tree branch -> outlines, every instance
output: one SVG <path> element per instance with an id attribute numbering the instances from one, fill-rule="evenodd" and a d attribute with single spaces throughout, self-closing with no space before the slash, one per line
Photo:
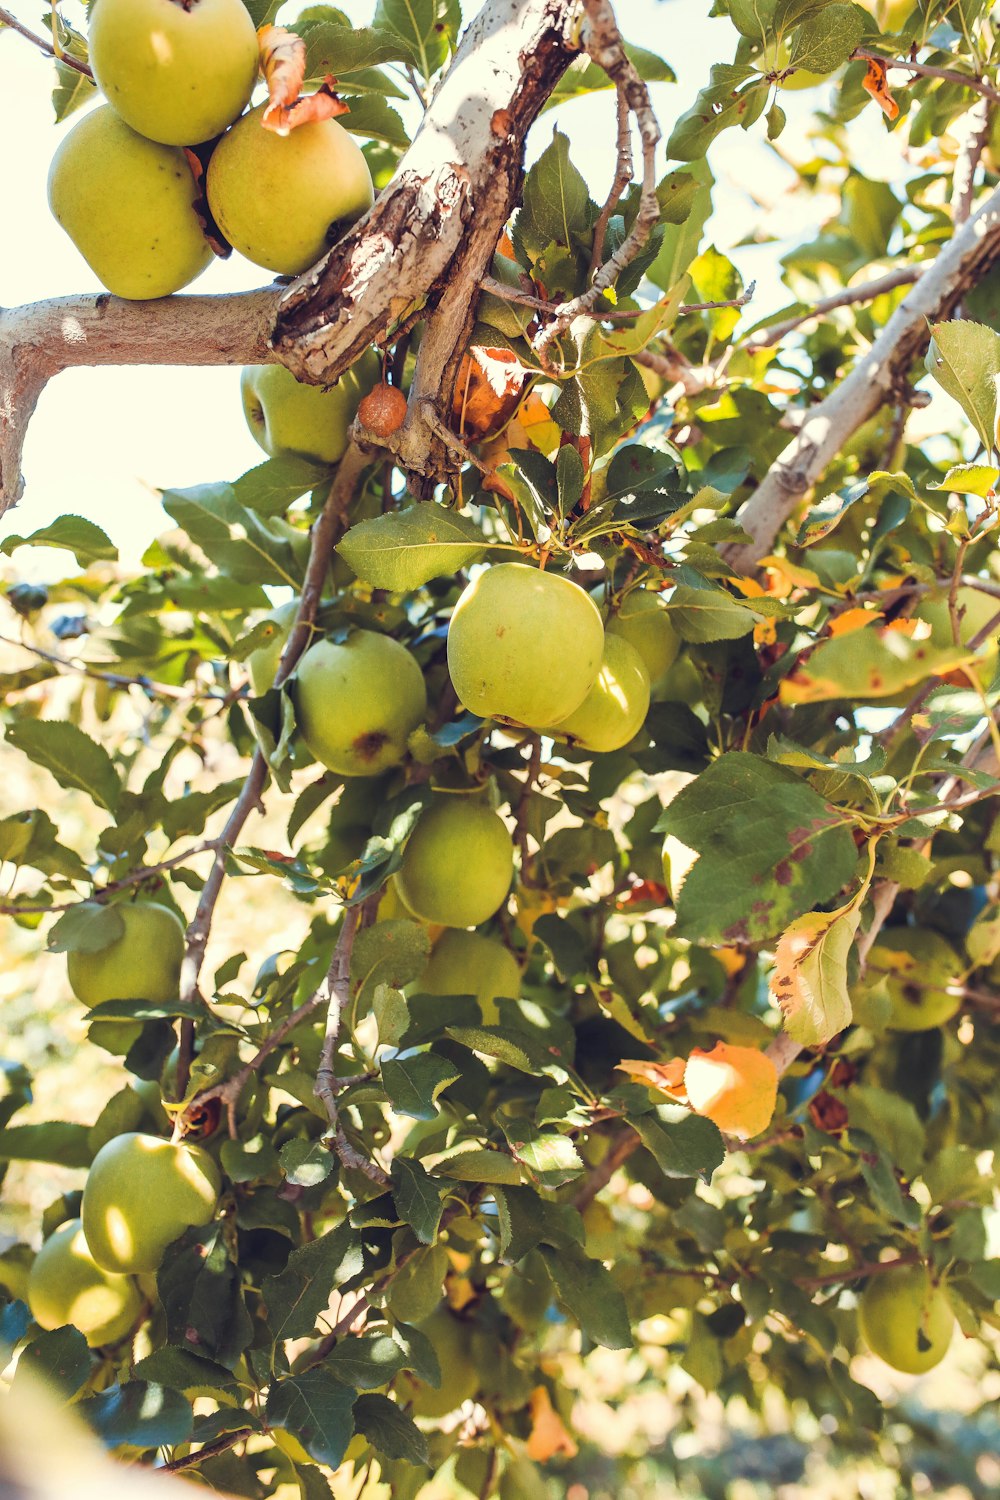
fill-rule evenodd
<path id="1" fill-rule="evenodd" d="M 23 490 L 21 463 L 25 432 L 46 382 L 65 369 L 85 366 L 126 365 L 171 365 L 200 366 L 261 363 L 274 360 L 266 342 L 280 292 L 276 289 L 218 296 L 176 296 L 137 303 L 102 294 L 63 297 L 0 311 L 0 517 L 19 499 Z"/>
<path id="2" fill-rule="evenodd" d="M 994 103 L 1000 103 L 1000 92 L 980 77 L 963 73 L 956 69 L 904 59 L 900 59 L 866 48 L 857 48 L 852 55 L 853 60 L 871 60 L 880 62 L 888 69 L 903 69 L 915 76 L 928 77 L 954 83 L 967 88 Z"/>
<path id="3" fill-rule="evenodd" d="M 864 283 L 846 288 L 816 302 L 808 309 L 771 325 L 756 336 L 751 336 L 746 351 L 752 353 L 778 344 L 786 335 L 805 323 L 822 317 L 827 313 L 842 307 L 870 301 L 898 287 L 916 282 L 922 273 L 923 267 L 906 266 Z"/>
<path id="4" fill-rule="evenodd" d="M 89 65 L 63 51 L 59 51 L 53 43 L 31 31 L 4 7 L 0 7 L 0 28 L 6 27 L 20 35 L 44 53 L 93 81 L 93 73 Z"/>
<path id="5" fill-rule="evenodd" d="M 725 560 L 735 570 L 748 572 L 770 551 L 780 529 L 850 436 L 882 406 L 895 387 L 908 375 L 914 361 L 929 343 L 930 324 L 948 316 L 968 289 L 977 283 L 1000 257 L 1000 187 L 951 239 L 895 311 L 874 343 L 835 390 L 810 410 L 796 435 L 779 456 L 740 513 L 739 521 L 752 538 L 750 543 L 721 549 Z"/>

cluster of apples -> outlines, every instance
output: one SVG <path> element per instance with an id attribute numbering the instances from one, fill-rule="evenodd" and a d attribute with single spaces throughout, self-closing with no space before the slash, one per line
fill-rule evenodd
<path id="1" fill-rule="evenodd" d="M 90 15 L 89 54 L 94 77 L 109 102 L 87 114 L 62 141 L 51 164 L 48 189 L 51 210 L 108 291 L 129 299 L 158 298 L 180 290 L 202 272 L 214 257 L 200 205 L 205 196 L 216 225 L 234 248 L 257 265 L 281 274 L 296 275 L 318 261 L 341 227 L 357 219 L 373 202 L 373 184 L 364 153 L 334 119 L 312 121 L 282 135 L 262 126 L 264 103 L 246 112 L 259 72 L 259 49 L 254 25 L 242 0 L 97 0 Z"/>

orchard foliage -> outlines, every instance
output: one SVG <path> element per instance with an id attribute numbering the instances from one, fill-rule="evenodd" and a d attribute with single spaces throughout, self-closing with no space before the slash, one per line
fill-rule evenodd
<path id="1" fill-rule="evenodd" d="M 627 1353 L 629 1387 L 656 1389 L 665 1371 L 652 1320 L 670 1320 L 668 1359 L 707 1391 L 759 1411 L 776 1388 L 868 1451 L 886 1414 L 851 1362 L 864 1346 L 921 1370 L 962 1336 L 980 1345 L 973 1367 L 995 1366 L 1000 1277 L 987 1252 L 1000 1108 L 996 986 L 1000 971 L 997 486 L 998 273 L 982 265 L 932 333 L 890 403 L 845 439 L 758 569 L 734 568 L 749 502 L 809 407 L 830 393 L 908 292 L 905 273 L 871 296 L 863 284 L 929 264 L 965 214 L 953 180 L 969 164 L 990 191 L 999 121 L 992 7 L 981 0 L 926 0 L 875 19 L 878 7 L 809 0 L 716 0 L 732 38 L 689 111 L 664 125 L 653 226 L 632 245 L 610 287 L 552 335 L 551 305 L 585 297 L 595 269 L 627 244 L 643 205 L 637 179 L 605 202 L 557 129 L 531 168 L 482 295 L 454 406 L 437 414 L 462 456 L 452 484 L 409 485 L 390 448 L 422 333 L 419 316 L 387 340 L 377 394 L 338 469 L 281 448 L 248 473 L 161 495 L 170 524 L 131 574 L 94 521 L 72 514 L 32 533 L 30 485 L 0 548 L 11 561 L 4 609 L 25 650 L 1 679 L 8 764 L 23 756 L 45 774 L 46 805 L 0 819 L 5 921 L 37 933 L 38 964 L 66 963 L 95 1042 L 121 1060 L 121 1087 L 92 1122 L 19 1123 L 32 1083 L 18 1064 L 7 1066 L 0 1157 L 78 1170 L 105 1152 L 81 1211 L 106 1232 L 154 1193 L 157 1247 L 116 1305 L 135 1315 L 114 1341 L 90 1351 L 98 1318 L 53 1327 L 25 1287 L 29 1248 L 5 1252 L 0 1333 L 24 1365 L 51 1371 L 87 1422 L 124 1458 L 171 1466 L 233 1493 L 325 1495 L 330 1473 L 379 1476 L 403 1500 L 446 1468 L 461 1493 L 531 1497 L 586 1471 L 572 1415 L 579 1365 L 597 1345 Z M 332 73 L 378 190 L 408 142 L 398 103 L 412 83 L 425 98 L 448 65 L 462 24 L 456 0 L 381 1 L 368 27 L 325 4 L 303 11 L 307 88 Z M 800 198 L 836 196 L 837 213 L 781 259 L 790 305 L 758 323 L 737 263 L 706 237 L 717 166 L 735 129 L 784 145 L 786 89 L 812 82 L 812 157 L 790 147 Z M 242 888 L 291 890 L 299 915 L 278 952 L 261 951 L 255 932 L 201 970 L 216 874 L 236 908 Z M 221 1192 L 185 1219 L 180 1188 L 144 1187 L 137 1133 L 210 1154 Z M 69 548 L 81 571 L 47 591 L 16 580 L 21 546 Z M 892 185 L 866 177 L 856 143 L 861 118 L 909 153 Z M 80 1191 L 53 1202 L 30 1239 L 79 1244 Z M 552 103 L 611 86 L 583 54 L 556 85 Z M 260 793 L 287 821 L 282 847 L 259 847 L 251 822 Z M 57 62 L 60 120 L 94 93 L 87 76 Z M 309 584 L 318 606 L 297 671 L 293 605 Z M 87 838 L 61 825 L 58 789 L 90 801 Z M 337 549 L 310 568 L 334 492 Z M 946 431 L 921 411 L 944 390 L 957 402 Z M 58 10 L 58 43 L 79 61 L 88 45 Z M 669 64 L 631 47 L 643 78 L 670 82 Z M 521 586 L 541 569 L 547 592 L 535 615 Z M 921 65 L 880 75 L 867 53 Z M 255 26 L 282 8 L 247 0 Z"/>

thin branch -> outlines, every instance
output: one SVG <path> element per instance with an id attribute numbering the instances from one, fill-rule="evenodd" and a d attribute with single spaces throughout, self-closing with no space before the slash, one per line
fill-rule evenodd
<path id="1" fill-rule="evenodd" d="M 229 1450 L 252 1435 L 253 1429 L 248 1427 L 224 1434 L 213 1441 L 205 1444 L 195 1452 L 160 1466 L 157 1472 L 177 1473 L 196 1467 L 205 1461 Z"/>
<path id="2" fill-rule="evenodd" d="M 640 1136 L 628 1126 L 613 1139 L 604 1158 L 588 1175 L 572 1200 L 575 1208 L 582 1213 L 610 1181 L 616 1172 L 641 1144 Z"/>
<path id="3" fill-rule="evenodd" d="M 176 855 L 152 865 L 139 866 L 119 878 L 93 890 L 88 897 L 78 897 L 71 901 L 45 905 L 27 905 L 16 903 L 0 903 L 0 915 L 48 915 L 68 911 L 84 900 L 98 901 L 121 890 L 129 888 L 186 863 L 200 854 L 218 850 L 220 839 L 209 839 Z"/>
<path id="4" fill-rule="evenodd" d="M 28 652 L 66 672 L 72 672 L 122 688 L 138 687 L 149 696 L 172 701 L 212 700 L 230 703 L 240 694 L 209 689 L 182 688 L 156 681 L 143 675 L 135 676 L 100 670 L 95 664 L 67 659 L 28 642 L 0 635 L 0 643 Z"/>
<path id="5" fill-rule="evenodd" d="M 956 69 L 905 59 L 900 59 L 866 48 L 857 48 L 852 55 L 852 60 L 873 60 L 881 63 L 888 69 L 899 69 L 908 71 L 913 75 L 933 78 L 954 83 L 967 88 L 994 103 L 1000 103 L 1000 92 L 980 77 L 963 73 Z"/>
<path id="6" fill-rule="evenodd" d="M 690 304 L 682 304 L 678 310 L 678 315 L 699 313 L 707 311 L 730 309 L 741 309 L 752 301 L 756 288 L 756 281 L 751 281 L 741 295 L 731 299 Z"/>
<path id="7" fill-rule="evenodd" d="M 805 1289 L 814 1290 L 830 1285 L 836 1285 L 849 1282 L 894 1270 L 898 1267 L 915 1264 L 922 1259 L 918 1252 L 914 1251 L 885 1262 L 865 1262 L 817 1277 L 805 1278 L 796 1278 L 797 1285 Z"/>
<path id="8" fill-rule="evenodd" d="M 31 31 L 5 8 L 0 6 L 0 28 L 7 27 L 27 40 L 44 53 L 62 63 L 71 69 L 93 81 L 94 74 L 88 64 L 72 57 L 64 51 L 58 51 L 52 42 Z"/>
<path id="9" fill-rule="evenodd" d="M 352 442 L 338 467 L 322 512 L 312 531 L 310 554 L 298 612 L 281 657 L 274 684 L 279 689 L 290 676 L 308 644 L 334 545 L 346 526 L 346 513 L 367 460 Z M 257 746 L 242 790 L 222 831 L 213 864 L 188 931 L 181 980 L 181 995 L 187 1002 L 201 998 L 199 980 L 214 911 L 224 879 L 227 850 L 234 845 L 246 822 L 259 804 L 269 771 L 263 750 Z"/>
<path id="10" fill-rule="evenodd" d="M 870 952 L 893 908 L 900 889 L 899 883 L 890 880 L 877 881 L 872 892 L 872 917 L 866 930 L 857 940 L 857 953 L 859 965 L 859 979 L 864 977 Z"/>
<path id="11" fill-rule="evenodd" d="M 690 396 L 696 395 L 725 383 L 716 367 L 712 365 L 694 366 L 677 350 L 661 351 L 646 349 L 632 356 L 635 362 L 651 370 L 673 386 L 678 387 L 682 394 Z"/>
<path id="12" fill-rule="evenodd" d="M 623 89 L 619 88 L 616 93 L 617 123 L 616 167 L 612 186 L 595 225 L 588 277 L 593 277 L 601 266 L 607 228 L 612 215 L 633 175 L 633 161 L 631 145 L 631 115 L 627 97 Z"/>
<path id="13" fill-rule="evenodd" d="M 805 323 L 823 317 L 829 312 L 839 308 L 871 301 L 895 288 L 917 282 L 923 271 L 922 267 L 906 266 L 864 283 L 847 287 L 841 291 L 816 301 L 811 307 L 798 314 L 792 315 L 751 336 L 746 351 L 752 353 L 778 344 L 786 335 Z"/>
<path id="14" fill-rule="evenodd" d="M 582 34 L 587 53 L 614 83 L 619 95 L 638 125 L 642 148 L 643 171 L 638 210 L 624 241 L 595 274 L 587 291 L 557 307 L 554 319 L 535 340 L 535 352 L 544 365 L 549 365 L 548 350 L 578 316 L 591 312 L 604 294 L 642 250 L 661 215 L 657 194 L 655 154 L 661 135 L 648 90 L 626 52 L 610 0 L 583 0 L 586 17 Z"/>
<path id="15" fill-rule="evenodd" d="M 1000 191 L 997 187 L 974 216 L 962 225 L 893 313 L 876 340 L 835 389 L 809 411 L 798 432 L 777 459 L 737 517 L 753 541 L 720 549 L 725 560 L 734 570 L 749 572 L 771 549 L 782 526 L 854 432 L 878 410 L 907 377 L 915 360 L 929 343 L 931 325 L 948 315 L 966 292 L 1000 259 Z"/>

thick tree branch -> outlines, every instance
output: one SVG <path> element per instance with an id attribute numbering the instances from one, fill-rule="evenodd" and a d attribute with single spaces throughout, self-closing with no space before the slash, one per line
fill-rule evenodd
<path id="1" fill-rule="evenodd" d="M 952 238 L 890 317 L 883 331 L 839 386 L 813 408 L 740 513 L 740 522 L 753 539 L 750 543 L 723 549 L 724 558 L 735 570 L 749 571 L 770 551 L 782 525 L 790 517 L 803 495 L 814 485 L 850 436 L 882 406 L 894 389 L 907 377 L 915 360 L 928 345 L 931 324 L 948 316 L 962 297 L 1000 258 L 1000 187 Z"/>
<path id="2" fill-rule="evenodd" d="M 298 377 L 318 384 L 336 379 L 369 343 L 390 340 L 416 307 L 432 308 L 420 347 L 407 418 L 393 445 L 400 465 L 410 473 L 431 480 L 453 473 L 458 460 L 428 422 L 424 398 L 432 398 L 440 413 L 447 414 L 472 325 L 480 283 L 489 268 L 499 237 L 518 201 L 523 174 L 523 150 L 526 133 L 579 48 L 572 36 L 573 6 L 569 0 L 490 0 L 470 25 L 393 180 L 369 212 L 312 271 L 299 279 L 283 298 L 273 338 L 275 353 Z"/>
<path id="3" fill-rule="evenodd" d="M 0 311 L 0 517 L 22 494 L 21 458 L 26 430 L 40 396 L 50 378 L 69 368 L 114 365 L 221 365 L 269 362 L 273 357 L 266 342 L 280 293 L 274 289 L 220 296 L 176 296 L 145 302 L 125 301 L 106 293 L 58 298 Z"/>

